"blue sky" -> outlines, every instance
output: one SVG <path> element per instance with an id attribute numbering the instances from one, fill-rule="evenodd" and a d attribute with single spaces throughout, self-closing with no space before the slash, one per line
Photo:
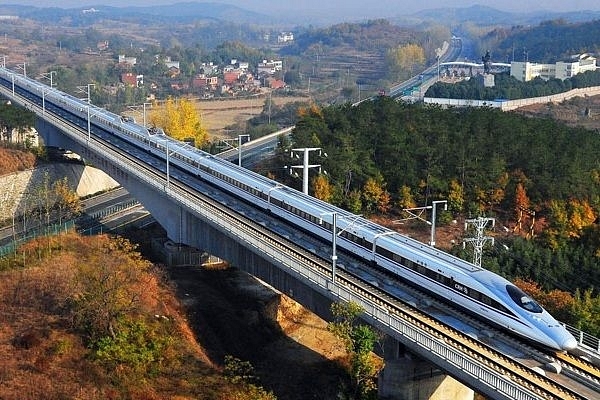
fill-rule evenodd
<path id="1" fill-rule="evenodd" d="M 381 17 L 408 14 L 423 9 L 446 7 L 463 7 L 478 4 L 482 4 L 505 11 L 523 11 L 546 10 L 563 11 L 600 10 L 600 2 L 596 0 L 572 0 L 568 1 L 560 0 L 501 0 L 494 2 L 459 0 L 450 1 L 444 0 L 429 0 L 425 2 L 419 2 L 403 0 L 378 0 L 374 2 L 366 2 L 362 0 L 301 0 L 297 1 L 275 0 L 253 0 L 249 1 L 221 0 L 194 0 L 198 2 L 230 3 L 254 11 L 269 14 L 276 12 L 288 12 L 297 10 L 339 12 L 345 15 L 352 15 L 356 17 L 377 15 Z M 36 0 L 0 0 L 3 4 L 19 4 L 52 7 L 52 6 L 68 8 L 75 7 L 104 5 L 115 6 L 138 6 L 167 5 L 189 0 L 58 0 L 43 2 Z"/>

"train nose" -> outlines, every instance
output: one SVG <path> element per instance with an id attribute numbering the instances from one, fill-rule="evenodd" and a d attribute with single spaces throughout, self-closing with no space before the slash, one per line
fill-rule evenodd
<path id="1" fill-rule="evenodd" d="M 572 336 L 570 335 L 567 337 L 566 337 L 561 346 L 562 349 L 565 350 L 572 350 L 576 348 L 577 348 L 578 344 L 577 340 Z"/>

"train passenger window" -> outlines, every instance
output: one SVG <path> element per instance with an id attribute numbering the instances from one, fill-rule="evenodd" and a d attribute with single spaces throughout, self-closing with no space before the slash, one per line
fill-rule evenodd
<path id="1" fill-rule="evenodd" d="M 386 249 L 385 249 L 378 246 L 376 248 L 376 253 L 377 253 L 389 259 L 392 259 L 394 255 L 393 254 L 392 252 Z"/>
<path id="2" fill-rule="evenodd" d="M 506 288 L 507 292 L 513 301 L 522 308 L 530 312 L 535 313 L 540 313 L 544 310 L 533 299 L 519 288 L 513 285 L 507 285 Z"/>

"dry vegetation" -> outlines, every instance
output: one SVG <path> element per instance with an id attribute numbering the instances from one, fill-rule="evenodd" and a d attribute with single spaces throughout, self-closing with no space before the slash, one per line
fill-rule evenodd
<path id="1" fill-rule="evenodd" d="M 549 118 L 566 123 L 571 126 L 581 126 L 588 129 L 596 130 L 600 129 L 600 96 L 587 96 L 583 97 L 576 97 L 558 104 L 554 103 L 538 104 L 522 107 L 514 112 L 529 116 L 541 118 Z"/>
<path id="2" fill-rule="evenodd" d="M 21 150 L 8 148 L 0 148 L 0 176 L 11 173 L 26 170 L 34 167 L 36 163 L 36 157 L 33 153 Z"/>
<path id="3" fill-rule="evenodd" d="M 256 97 L 241 99 L 229 99 L 205 101 L 200 101 L 196 103 L 201 116 L 202 122 L 208 131 L 211 138 L 232 137 L 237 137 L 237 134 L 244 132 L 246 127 L 246 121 L 260 114 L 263 110 L 267 96 Z M 272 105 L 282 106 L 289 103 L 300 102 L 307 102 L 311 99 L 307 97 L 282 96 L 284 97 L 272 97 Z M 239 127 L 234 133 L 228 129 L 235 126 Z"/>
<path id="4" fill-rule="evenodd" d="M 207 392 L 217 392 L 224 383 L 199 346 L 195 344 L 181 313 L 181 307 L 167 286 L 163 286 L 157 276 L 146 263 L 112 245 L 108 236 L 86 237 L 71 234 L 32 241 L 22 247 L 16 259 L 4 259 L 0 291 L 1 300 L 0 363 L 3 367 L 0 377 L 0 399 L 57 399 L 68 398 L 91 399 L 128 398 L 150 399 L 176 395 L 202 398 L 203 394 L 192 381 L 205 377 L 204 387 Z M 143 374 L 124 365 L 110 367 L 93 359 L 87 344 L 87 337 L 75 323 L 76 313 L 72 304 L 89 290 L 81 285 L 86 269 L 95 266 L 99 268 L 121 265 L 138 266 L 136 277 L 127 281 L 122 289 L 135 294 L 135 317 L 144 319 L 153 329 L 175 337 L 171 347 L 164 353 L 155 375 Z M 156 320 L 155 315 L 166 316 Z M 102 309 L 98 309 L 98 314 L 102 316 Z M 171 379 L 172 373 L 179 379 Z"/>
<path id="5" fill-rule="evenodd" d="M 4 400 L 25 399 L 270 399 L 261 386 L 271 391 L 280 399 L 326 399 L 334 397 L 344 371 L 334 360 L 341 359 L 343 352 L 326 328 L 326 324 L 294 303 L 255 283 L 251 277 L 232 269 L 207 270 L 199 268 L 176 268 L 169 271 L 170 279 L 159 269 L 143 259 L 125 241 L 104 236 L 85 237 L 70 234 L 40 239 L 22 246 L 15 256 L 0 260 L 0 300 L 0 398 Z M 102 357 L 90 343 L 90 326 L 111 319 L 111 314 L 105 312 L 106 300 L 116 303 L 127 298 L 127 313 L 115 320 L 115 328 L 123 329 L 119 321 L 139 321 L 147 330 L 143 340 L 130 338 L 136 349 L 148 347 L 144 340 L 167 344 L 159 357 L 137 366 L 117 360 L 122 354 Z M 255 375 L 258 379 L 235 381 L 223 375 L 224 355 L 232 355 L 255 366 Z M 102 301 L 92 302 L 100 281 L 111 294 Z M 82 298 L 93 305 L 86 310 L 81 307 Z M 83 314 L 90 318 L 86 324 L 80 324 Z M 289 339 L 282 334 L 282 329 L 291 333 Z"/>

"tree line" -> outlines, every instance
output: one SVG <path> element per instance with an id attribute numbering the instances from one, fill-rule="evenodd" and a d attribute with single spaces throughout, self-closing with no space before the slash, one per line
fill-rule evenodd
<path id="1" fill-rule="evenodd" d="M 535 119 L 491 109 L 459 108 L 445 110 L 436 106 L 398 102 L 385 96 L 355 106 L 341 105 L 322 108 L 314 106 L 303 109 L 293 133 L 294 147 L 321 147 L 328 157 L 317 160 L 329 174 L 313 177 L 311 194 L 358 214 L 395 216 L 404 208 L 430 204 L 434 200 L 448 200 L 449 211 L 442 214 L 441 223 L 460 217 L 492 216 L 499 219 L 514 232 L 484 254 L 484 266 L 511 279 L 521 278 L 533 280 L 544 290 L 560 289 L 582 304 L 588 295 L 588 307 L 600 307 L 596 289 L 600 283 L 600 248 L 598 220 L 600 213 L 600 161 L 597 150 L 600 146 L 600 137 L 594 132 L 581 128 L 573 128 L 548 119 Z M 300 182 L 292 179 L 282 168 L 271 171 L 271 175 L 299 188 Z M 280 152 L 280 167 L 292 163 L 285 152 Z M 452 251 L 468 259 L 472 258 L 457 247 Z M 578 320 L 568 320 L 576 325 L 587 324 Z"/>
<path id="2" fill-rule="evenodd" d="M 597 54 L 600 50 L 597 38 L 600 33 L 600 24 L 596 21 L 569 23 L 561 19 L 556 19 L 543 22 L 535 26 L 526 26 L 500 27 L 490 31 L 479 39 L 481 50 L 493 49 L 492 54 L 493 59 L 501 62 L 520 61 L 528 60 L 540 63 L 552 63 L 567 59 L 572 55 L 583 53 Z"/>
<path id="3" fill-rule="evenodd" d="M 435 98 L 451 98 L 466 99 L 487 100 L 491 101 L 501 99 L 510 100 L 526 98 L 548 96 L 565 92 L 572 89 L 589 87 L 600 86 L 600 71 L 588 71 L 564 80 L 556 79 L 551 79 L 547 81 L 539 77 L 526 82 L 522 82 L 511 76 L 507 73 L 495 74 L 495 83 L 494 87 L 484 87 L 482 81 L 476 77 L 456 83 L 451 83 L 437 82 L 426 90 L 425 96 Z"/>

